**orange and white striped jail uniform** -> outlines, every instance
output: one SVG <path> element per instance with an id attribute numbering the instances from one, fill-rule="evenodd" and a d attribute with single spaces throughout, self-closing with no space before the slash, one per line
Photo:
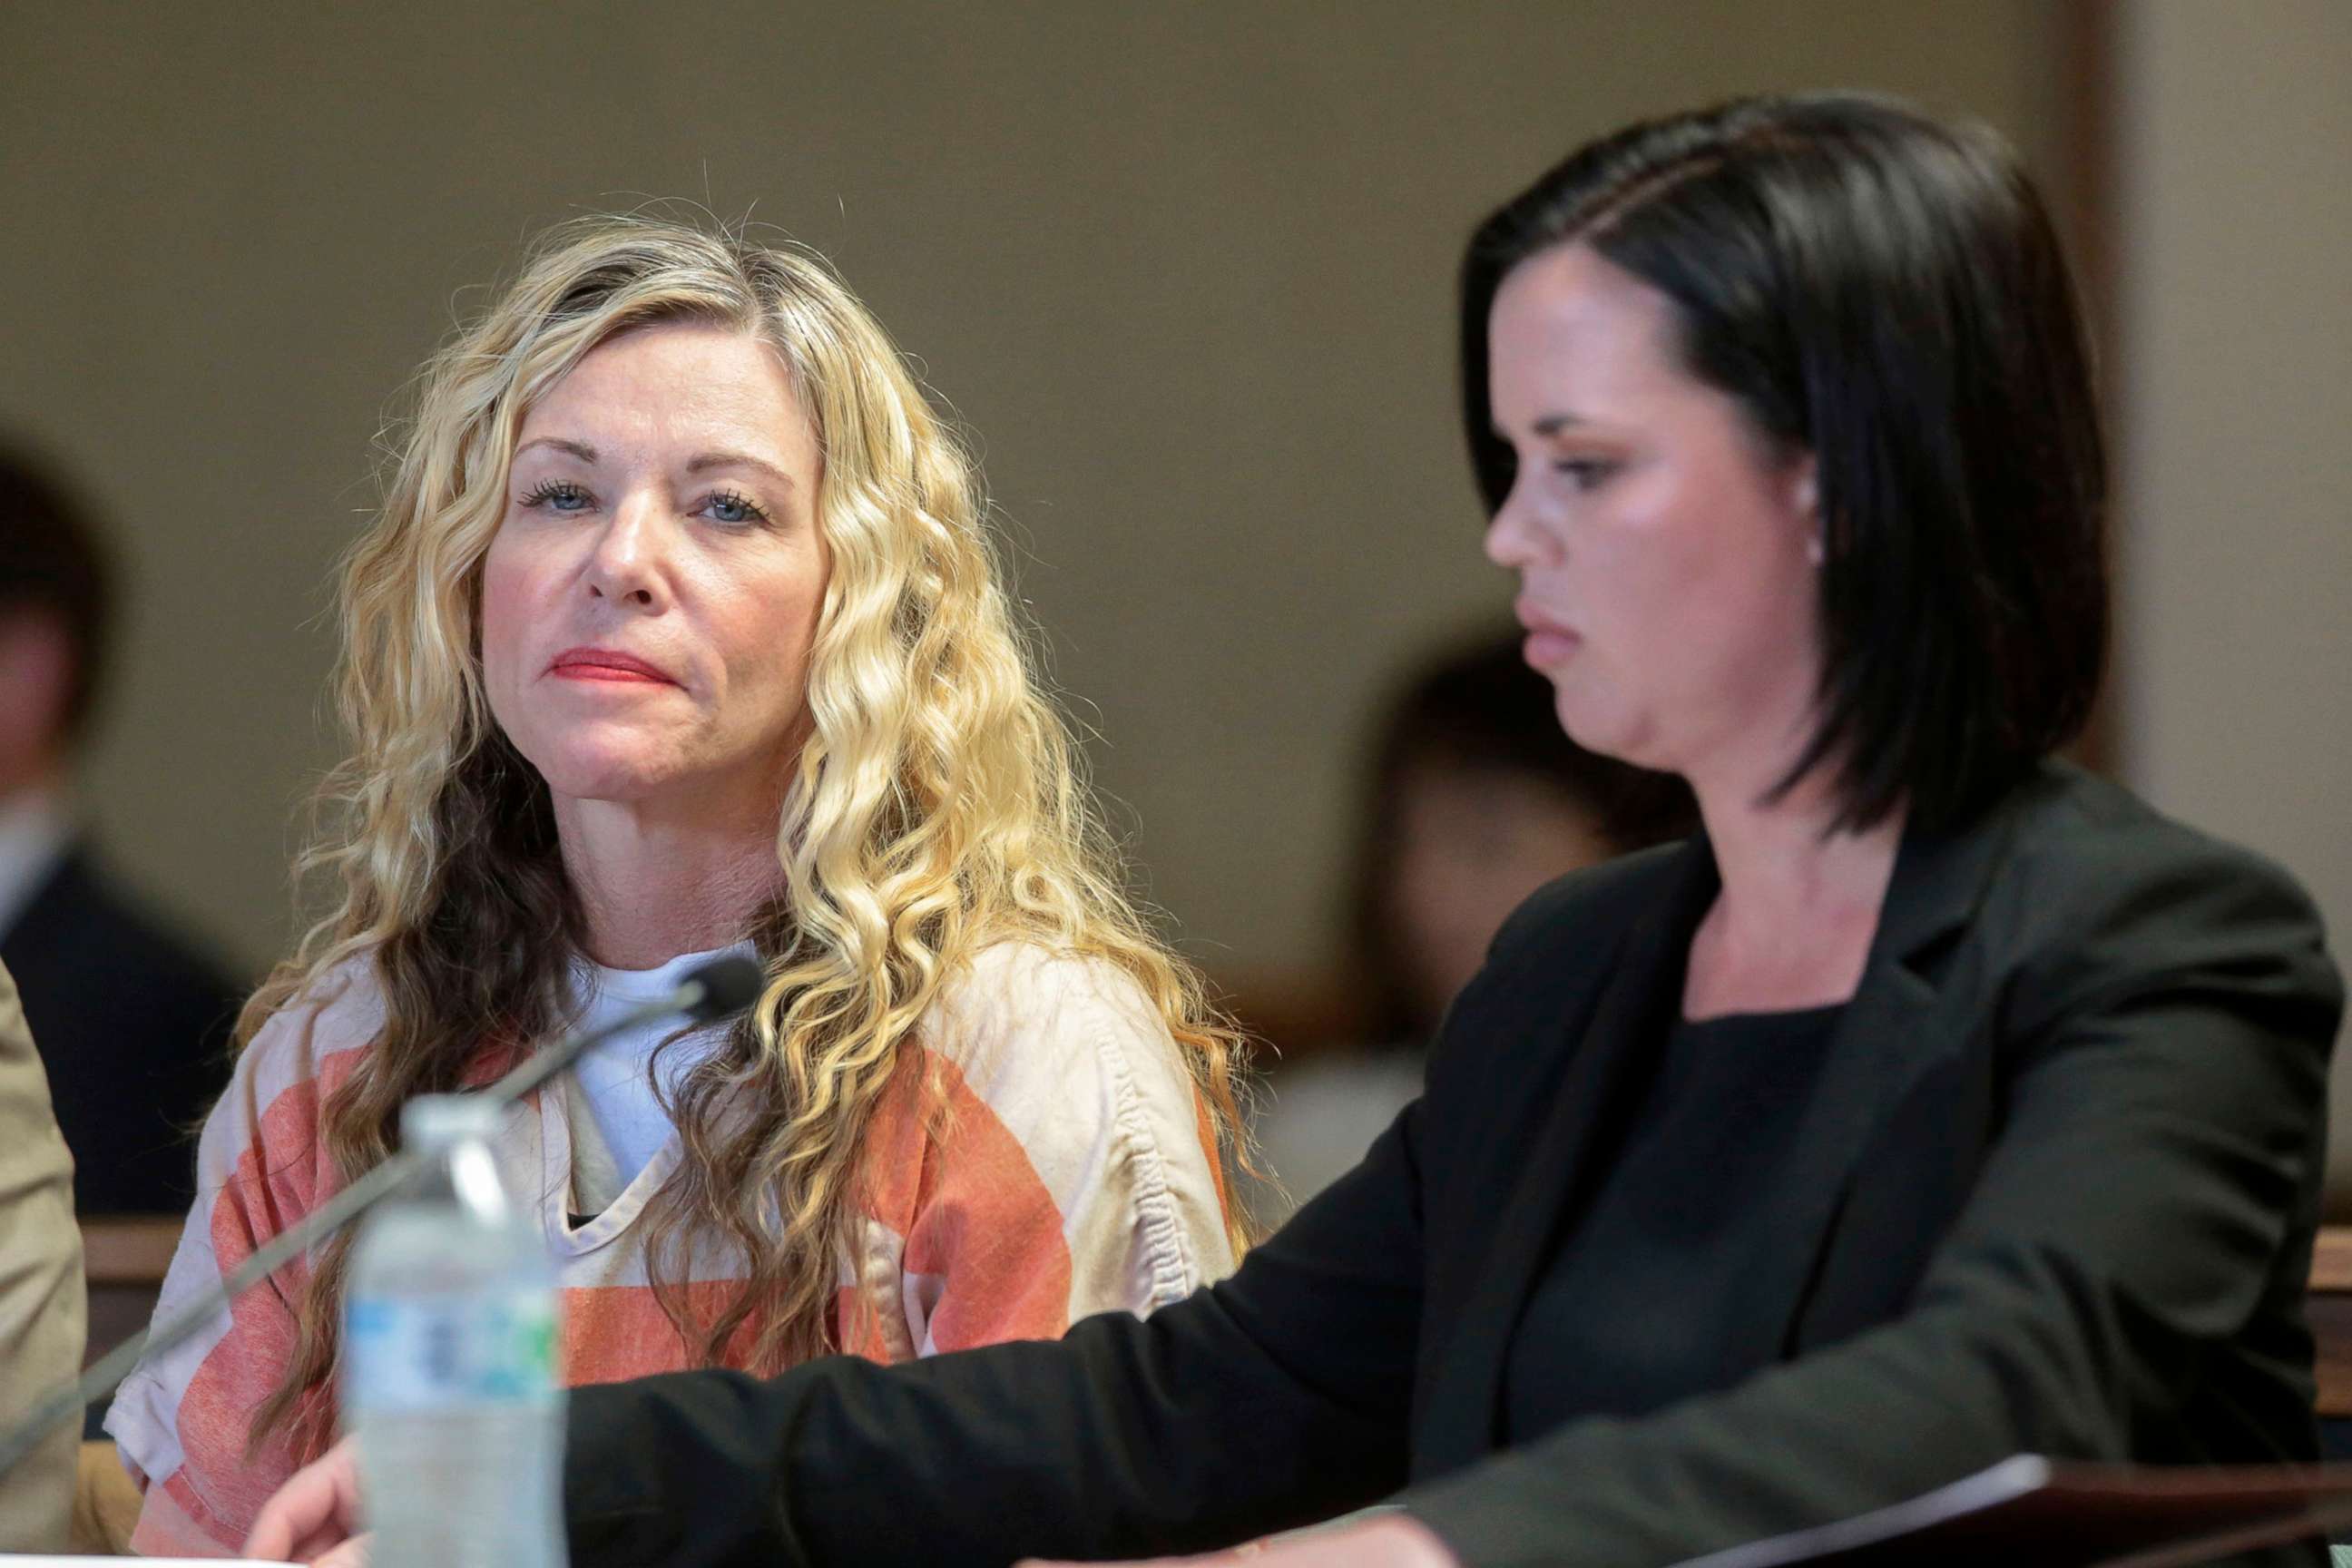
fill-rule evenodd
<path id="1" fill-rule="evenodd" d="M 914 1034 L 868 1126 L 861 1248 L 836 1297 L 835 1323 L 845 1350 L 889 1362 L 1003 1340 L 1057 1337 L 1075 1319 L 1109 1309 L 1146 1313 L 1229 1271 L 1234 1260 L 1222 1219 L 1221 1178 L 1199 1095 L 1164 1025 L 1138 985 L 1108 964 L 1010 942 L 986 949 L 945 986 Z M 146 1497 L 132 1546 L 150 1555 L 226 1555 L 240 1544 L 262 1502 L 305 1460 L 280 1430 L 247 1458 L 249 1425 L 292 1356 L 300 1264 L 244 1295 L 203 1334 L 139 1366 L 121 1387 L 106 1425 Z M 320 1136 L 321 1106 L 377 1037 L 383 1007 L 371 972 L 357 963 L 268 1023 L 249 1046 L 199 1142 L 197 1197 L 163 1289 L 159 1315 L 195 1298 L 324 1198 L 334 1181 Z M 655 1298 L 640 1247 L 643 1210 L 681 1156 L 674 1133 L 593 1216 L 583 1218 L 574 1169 L 610 1163 L 581 1094 L 549 1089 L 515 1108 L 497 1149 L 515 1194 L 541 1209 L 563 1289 L 561 1373 L 569 1385 L 685 1369 L 694 1355 Z M 696 1305 L 720 1302 L 744 1273 L 740 1254 L 716 1238 L 697 1244 L 685 1289 Z"/>

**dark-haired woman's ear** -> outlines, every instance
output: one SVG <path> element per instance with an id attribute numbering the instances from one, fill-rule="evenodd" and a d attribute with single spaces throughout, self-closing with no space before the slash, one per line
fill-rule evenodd
<path id="1" fill-rule="evenodd" d="M 1819 505 L 1817 460 L 1809 454 L 1792 465 L 1790 479 L 1791 506 L 1808 531 L 1806 551 L 1809 563 L 1817 567 L 1824 563 L 1825 547 Z"/>

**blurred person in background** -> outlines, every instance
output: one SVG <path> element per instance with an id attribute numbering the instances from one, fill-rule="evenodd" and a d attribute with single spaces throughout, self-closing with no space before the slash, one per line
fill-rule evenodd
<path id="1" fill-rule="evenodd" d="M 73 808 L 72 774 L 102 687 L 113 620 L 113 584 L 94 522 L 65 484 L 24 457 L 0 449 L 0 958 L 14 972 L 46 1066 L 58 1121 L 73 1153 L 75 1204 L 82 1215 L 184 1213 L 194 1195 L 192 1133 L 227 1079 L 229 1037 L 241 992 L 215 960 L 175 933 L 107 875 Z"/>
<path id="2" fill-rule="evenodd" d="M 541 1207 L 563 1288 L 559 1377 L 574 1384 L 700 1365 L 775 1370 L 834 1351 L 894 1363 L 1012 1337 L 1051 1337 L 1089 1312 L 1151 1310 L 1230 1269 L 1241 1231 L 1219 1164 L 1234 1123 L 1233 1035 L 1206 1007 L 1199 977 L 1139 920 L 1084 788 L 1065 724 L 1032 679 L 993 560 L 976 471 L 877 321 L 822 262 L 803 252 L 647 217 L 584 219 L 558 229 L 424 374 L 387 498 L 342 570 L 340 695 L 353 751 L 327 786 L 328 824 L 307 859 L 333 904 L 245 1010 L 236 1081 L 204 1129 L 200 1189 L 158 1310 L 173 1311 L 391 1150 L 404 1100 L 486 1080 L 527 1048 L 659 997 L 719 952 L 755 957 L 767 984 L 745 1016 L 695 1030 L 650 1026 L 601 1046 L 510 1118 L 498 1151 Z M 144 1552 L 231 1552 L 274 1488 L 331 1438 L 347 1232 L 223 1312 L 215 1329 L 138 1367 L 107 1421 L 146 1494 L 133 1544 Z"/>
<path id="3" fill-rule="evenodd" d="M 84 1350 L 84 1301 L 80 1239 L 74 1219 L 70 1178 L 73 1164 L 52 1116 L 44 1075 L 10 971 L 0 961 L 0 1432 L 7 1432 L 52 1390 L 76 1376 Z M 0 1553 L 46 1553 L 65 1550 L 75 1492 L 79 1432 L 63 1424 L 0 1479 Z"/>
<path id="4" fill-rule="evenodd" d="M 1144 1321 L 1105 1313 L 1062 1337 L 887 1368 L 836 1356 L 763 1381 L 697 1372 L 577 1391 L 567 1410 L 566 1504 L 574 1564 L 994 1565 L 1027 1553 L 1093 1561 L 1223 1545 L 1385 1500 L 1391 1509 L 1230 1557 L 1253 1568 L 1454 1568 L 1559 1563 L 1662 1567 L 1896 1504 L 2022 1454 L 2158 1466 L 2303 1465 L 2318 1457 L 2305 1299 L 2318 1213 L 2328 1062 L 2345 997 L 2312 900 L 2274 863 L 2185 826 L 2054 756 L 2089 713 L 2105 656 L 2105 465 L 2080 313 L 2046 210 L 2011 151 L 1990 132 L 1857 94 L 1756 98 L 1629 126 L 1578 150 L 1483 223 L 1465 254 L 1461 304 L 1464 418 L 1490 516 L 1486 552 L 1516 578 L 1528 659 L 1550 679 L 1559 725 L 1580 744 L 1689 781 L 1705 831 L 1562 878 L 1516 910 L 1448 1014 L 1426 1086 L 1359 1164 L 1215 1284 Z M 256 1530 L 256 1554 L 318 1548 L 352 1528 L 356 1481 L 348 1445 L 291 1484 Z M 2316 1539 L 2240 1560 L 2324 1565 Z"/>
<path id="5" fill-rule="evenodd" d="M 1494 936 L 1510 912 L 1544 884 L 1580 868 L 1682 836 L 1696 825 L 1695 809 L 1683 782 L 1586 751 L 1559 729 L 1549 683 L 1523 658 L 1524 634 L 1515 630 L 1451 652 L 1422 667 L 1389 705 L 1374 744 L 1349 884 L 1348 989 L 1361 1009 L 1359 1036 L 1273 1068 L 1253 1130 L 1271 1180 L 1248 1184 L 1254 1217 L 1269 1229 L 1359 1162 L 1377 1136 L 1422 1089 L 1427 1056 L 1448 1005 L 1483 963 Z"/>

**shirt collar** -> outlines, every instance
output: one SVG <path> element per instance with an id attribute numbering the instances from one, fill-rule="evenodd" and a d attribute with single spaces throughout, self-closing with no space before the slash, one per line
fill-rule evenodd
<path id="1" fill-rule="evenodd" d="M 36 784 L 0 800 L 0 934 L 10 930 L 68 851 L 73 837 L 73 815 L 62 792 Z"/>

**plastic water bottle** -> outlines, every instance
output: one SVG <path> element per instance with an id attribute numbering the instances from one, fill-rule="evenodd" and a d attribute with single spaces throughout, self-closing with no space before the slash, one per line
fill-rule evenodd
<path id="1" fill-rule="evenodd" d="M 403 1108 L 402 1143 L 426 1157 L 425 1172 L 364 1220 L 354 1247 L 345 1295 L 343 1408 L 357 1436 L 362 1521 L 373 1532 L 372 1568 L 563 1568 L 565 1555 L 561 1497 L 564 1395 L 556 1380 L 557 1276 L 541 1226 L 514 1205 L 502 1181 L 491 1143 L 504 1112 L 475 1097 L 425 1096 Z"/>

